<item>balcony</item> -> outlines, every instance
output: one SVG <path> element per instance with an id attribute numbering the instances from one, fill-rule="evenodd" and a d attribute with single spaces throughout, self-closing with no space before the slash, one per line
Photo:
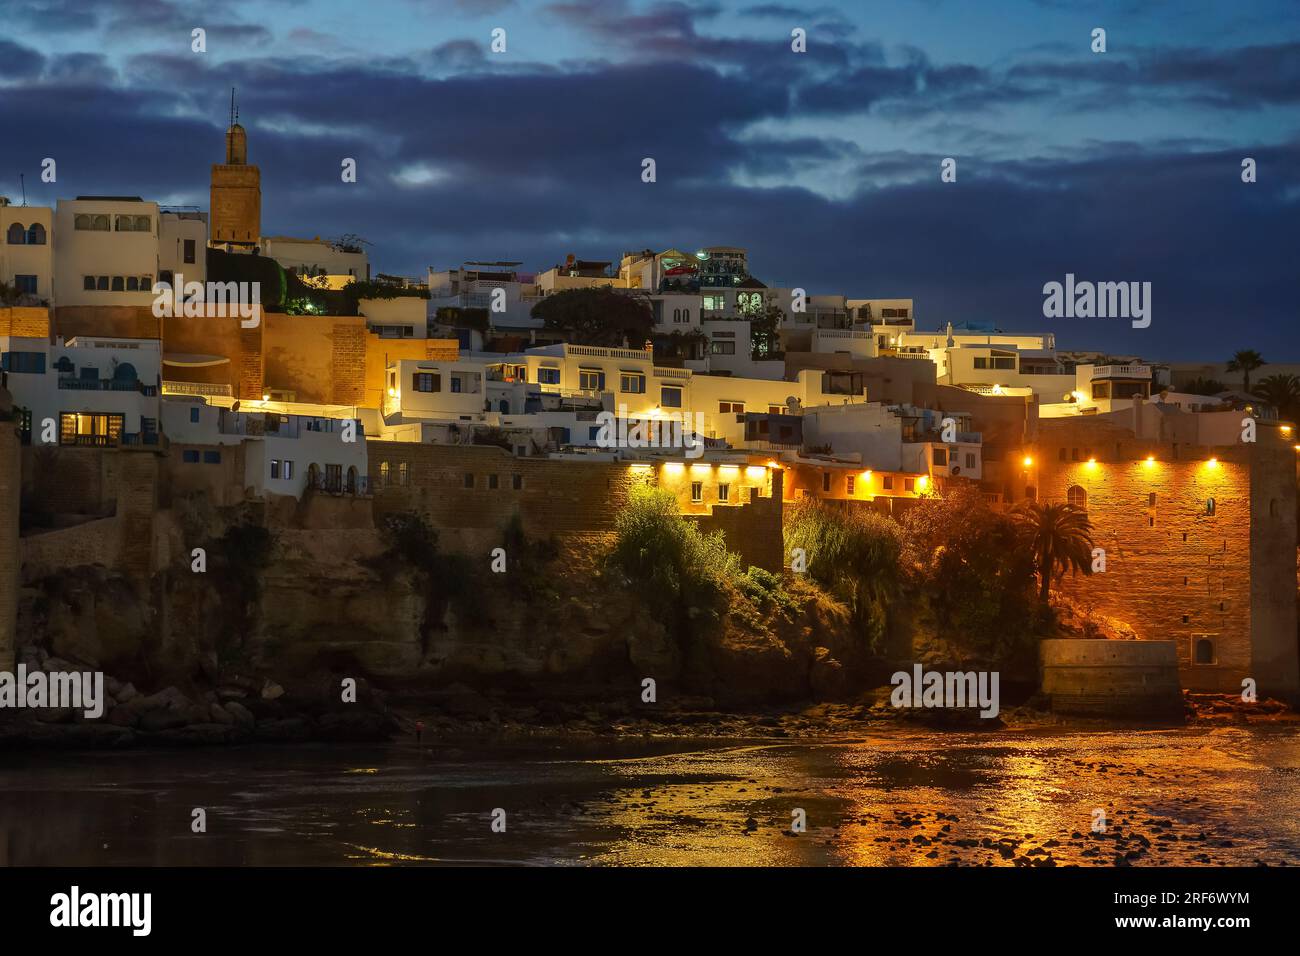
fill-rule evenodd
<path id="1" fill-rule="evenodd" d="M 61 376 L 58 380 L 58 388 L 62 390 L 96 391 L 137 392 L 147 397 L 156 397 L 159 389 L 155 386 L 147 386 L 134 379 L 84 379 L 67 376 Z"/>
<path id="2" fill-rule="evenodd" d="M 218 397 L 232 397 L 232 390 L 230 385 L 222 384 L 197 383 L 174 381 L 162 381 L 162 395 L 184 395 Z"/>
<path id="3" fill-rule="evenodd" d="M 1107 378 L 1137 379 L 1146 380 L 1151 379 L 1151 367 L 1144 365 L 1106 365 L 1093 367 L 1092 379 Z"/>

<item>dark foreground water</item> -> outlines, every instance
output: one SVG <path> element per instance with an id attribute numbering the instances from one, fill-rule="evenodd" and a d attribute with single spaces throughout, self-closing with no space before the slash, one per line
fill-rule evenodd
<path id="1" fill-rule="evenodd" d="M 1293 727 L 1206 730 L 942 734 L 891 729 L 862 737 L 771 741 L 543 741 L 520 746 L 481 743 L 371 746 L 309 745 L 158 752 L 0 755 L 0 862 L 12 865 L 239 865 L 565 864 L 860 865 L 1067 865 L 1252 864 L 1300 865 L 1300 731 Z M 192 809 L 207 812 L 207 834 L 191 832 Z M 788 834 L 796 808 L 806 812 L 807 832 Z M 506 810 L 506 833 L 491 832 L 493 809 Z M 1096 809 L 1106 813 L 1106 834 L 1090 831 Z"/>

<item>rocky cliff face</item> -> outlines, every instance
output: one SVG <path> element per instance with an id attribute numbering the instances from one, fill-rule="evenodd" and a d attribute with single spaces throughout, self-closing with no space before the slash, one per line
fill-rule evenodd
<path id="1" fill-rule="evenodd" d="M 675 688 L 730 704 L 837 698 L 853 691 L 865 665 L 844 610 L 810 585 L 791 584 L 792 607 L 779 611 L 757 607 L 735 593 L 732 606 L 686 642 L 672 636 L 634 589 L 601 567 L 593 541 L 562 550 L 528 578 L 491 572 L 488 558 L 471 568 L 472 591 L 432 602 L 419 569 L 384 559 L 389 545 L 376 530 L 276 531 L 268 555 L 240 554 L 210 528 L 207 571 L 192 571 L 189 549 L 174 545 L 171 564 L 145 585 L 99 567 L 79 567 L 25 583 L 20 610 L 20 644 L 81 665 L 96 667 L 145 689 L 175 685 L 192 694 L 214 688 L 234 675 L 269 677 L 289 687 L 328 675 L 349 676 L 412 692 L 453 684 L 568 697 L 626 697 L 638 692 L 643 678 L 654 678 L 662 694 Z"/>

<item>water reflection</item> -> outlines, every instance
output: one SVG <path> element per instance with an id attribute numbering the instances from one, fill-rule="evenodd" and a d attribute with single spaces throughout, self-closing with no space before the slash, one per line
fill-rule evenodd
<path id="1" fill-rule="evenodd" d="M 458 864 L 769 865 L 1111 865 L 1300 863 L 1300 733 L 1280 727 L 1114 733 L 938 734 L 893 730 L 861 739 L 764 742 L 632 741 L 365 747 L 310 746 L 177 752 L 8 755 L 0 777 L 0 860 L 7 864 L 402 865 Z M 208 834 L 190 832 L 191 810 L 207 810 Z M 491 812 L 498 806 L 508 811 L 506 833 L 491 832 Z M 1106 815 L 1107 833 L 1091 833 L 1092 812 L 1099 807 Z M 795 808 L 806 812 L 807 832 L 790 832 Z"/>

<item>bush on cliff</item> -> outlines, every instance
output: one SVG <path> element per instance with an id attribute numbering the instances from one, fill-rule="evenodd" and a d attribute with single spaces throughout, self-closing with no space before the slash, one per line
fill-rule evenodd
<path id="1" fill-rule="evenodd" d="M 903 516 L 903 556 L 919 597 L 933 615 L 940 632 L 964 650 L 992 661 L 1013 663 L 1033 653 L 1037 617 L 1033 558 L 1014 519 L 993 509 L 976 488 L 957 487 L 948 491 L 944 496 L 925 499 Z"/>
<path id="2" fill-rule="evenodd" d="M 740 574 L 737 556 L 727 551 L 722 533 L 704 534 L 679 513 L 675 496 L 668 491 L 648 486 L 633 488 L 628 504 L 617 517 L 615 542 L 609 557 L 610 562 L 640 587 L 650 607 L 672 623 L 672 628 L 679 637 L 687 637 L 710 619 L 715 623 L 724 607 L 728 581 Z"/>
<path id="3" fill-rule="evenodd" d="M 380 527 L 390 547 L 377 561 L 387 574 L 403 568 L 411 573 L 420 588 L 425 601 L 425 613 L 421 627 L 422 645 L 427 646 L 430 626 L 440 626 L 447 609 L 453 605 L 463 610 L 466 624 L 474 624 L 481 615 L 479 577 L 463 556 L 442 552 L 438 544 L 438 533 L 421 515 L 405 513 L 387 515 Z"/>
<path id="4" fill-rule="evenodd" d="M 890 605 L 900 590 L 902 544 L 900 529 L 891 519 L 865 509 L 828 506 L 814 499 L 803 498 L 788 505 L 785 522 L 785 542 L 787 554 L 797 547 L 805 552 L 809 577 L 848 607 L 855 623 L 871 648 L 875 650 L 884 634 Z"/>

